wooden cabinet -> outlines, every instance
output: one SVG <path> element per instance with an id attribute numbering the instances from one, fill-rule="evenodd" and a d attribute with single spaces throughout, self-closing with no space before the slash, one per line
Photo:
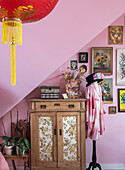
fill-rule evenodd
<path id="1" fill-rule="evenodd" d="M 61 99 L 51 100 L 35 99 L 30 100 L 31 123 L 31 169 L 33 170 L 37 169 L 38 170 L 84 170 L 86 169 L 85 142 L 85 99 Z"/>

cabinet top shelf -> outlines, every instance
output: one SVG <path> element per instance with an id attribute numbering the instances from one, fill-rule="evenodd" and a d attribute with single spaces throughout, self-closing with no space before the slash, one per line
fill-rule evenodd
<path id="1" fill-rule="evenodd" d="M 58 102 L 67 102 L 65 101 L 70 102 L 71 101 L 72 102 L 76 102 L 80 101 L 78 102 L 82 101 L 82 102 L 87 100 L 85 98 L 73 99 L 41 99 L 35 98 L 33 99 L 28 100 L 31 102 L 49 102 L 53 101 Z"/>

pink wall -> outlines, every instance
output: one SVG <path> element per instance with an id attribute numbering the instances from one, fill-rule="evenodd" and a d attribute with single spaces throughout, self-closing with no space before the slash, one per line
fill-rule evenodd
<path id="1" fill-rule="evenodd" d="M 23 45 L 16 48 L 17 64 L 17 86 L 12 87 L 10 83 L 10 47 L 7 45 L 3 45 L 1 41 L 0 46 L 0 117 L 1 117 L 10 110 L 16 105 L 51 74 L 72 56 L 80 49 L 84 46 L 90 41 L 112 22 L 118 17 L 124 13 L 125 9 L 125 1 L 123 0 L 116 1 L 112 0 L 111 1 L 105 0 L 102 1 L 98 0 L 78 0 L 80 1 L 72 0 L 60 0 L 57 5 L 55 9 L 46 17 L 42 20 L 38 22 L 30 24 L 23 24 Z M 0 40 L 2 39 L 1 34 L 1 26 L 0 29 Z"/>
<path id="2" fill-rule="evenodd" d="M 78 53 L 81 52 L 88 52 L 89 56 L 89 60 L 88 64 L 85 64 L 88 66 L 88 70 L 85 74 L 86 77 L 90 74 L 91 64 L 91 47 L 113 47 L 113 75 L 108 76 L 104 76 L 108 78 L 113 78 L 113 93 L 114 95 L 113 100 L 113 104 L 105 104 L 106 111 L 107 113 L 105 116 L 106 129 L 105 133 L 102 137 L 97 143 L 97 161 L 100 163 L 107 163 L 111 164 L 116 163 L 120 163 L 125 164 L 125 158 L 124 160 L 125 151 L 124 147 L 125 141 L 125 125 L 124 121 L 125 117 L 125 113 L 118 113 L 114 115 L 112 115 L 108 114 L 108 107 L 112 105 L 117 107 L 117 89 L 121 87 L 116 85 L 116 49 L 119 48 L 124 48 L 125 43 L 122 45 L 108 45 L 108 27 L 95 38 L 89 43 L 79 51 L 69 60 L 46 79 L 41 85 L 60 85 L 61 89 L 61 92 L 65 92 L 65 83 L 63 77 L 59 77 L 57 76 L 66 71 L 67 66 L 70 66 L 70 60 L 74 59 L 78 59 Z M 12 110 L 13 117 L 13 121 L 16 121 L 16 109 L 17 107 L 19 111 L 19 118 L 27 119 L 27 110 L 29 110 L 29 104 L 28 100 L 31 98 L 36 97 L 34 98 L 40 97 L 40 88 L 38 87 L 31 93 L 19 104 L 13 109 Z M 88 164 L 91 160 L 92 155 L 91 151 L 92 147 L 92 142 L 89 138 L 86 141 L 86 159 Z M 9 113 L 2 118 L 2 119 L 5 123 L 6 128 L 9 135 L 10 127 Z M 123 15 L 119 18 L 113 23 L 110 25 L 123 25 L 124 27 L 124 15 Z M 84 95 L 86 82 L 84 81 L 83 81 L 81 86 L 81 90 L 84 97 Z M 79 63 L 78 66 L 82 65 L 82 63 Z M 123 86 L 122 86 L 123 89 L 125 87 Z"/>

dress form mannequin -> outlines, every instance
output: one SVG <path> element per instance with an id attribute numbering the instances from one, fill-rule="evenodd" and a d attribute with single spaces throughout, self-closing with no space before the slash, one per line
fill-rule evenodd
<path id="1" fill-rule="evenodd" d="M 102 73 L 94 73 L 90 75 L 86 78 L 87 82 L 86 89 L 87 106 L 86 117 L 86 133 L 87 137 L 91 138 L 93 141 L 93 147 L 92 162 L 90 162 L 89 167 L 88 166 L 87 170 L 90 170 L 92 166 L 92 170 L 97 167 L 101 170 L 101 168 L 100 164 L 96 162 L 96 140 L 100 139 L 100 137 L 103 133 L 105 128 L 104 122 L 104 118 L 103 115 L 105 112 L 103 108 L 102 95 L 101 88 L 98 82 L 102 81 L 104 76 L 103 75 Z"/>

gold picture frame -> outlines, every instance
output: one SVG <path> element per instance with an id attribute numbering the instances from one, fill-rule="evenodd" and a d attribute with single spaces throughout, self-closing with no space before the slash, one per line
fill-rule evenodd
<path id="1" fill-rule="evenodd" d="M 103 73 L 105 75 L 112 75 L 113 63 L 113 48 L 111 47 L 92 47 L 92 73 L 99 72 Z"/>
<path id="2" fill-rule="evenodd" d="M 83 74 L 86 72 L 87 72 L 87 66 L 85 65 L 81 65 L 79 71 L 80 69 L 80 73 Z"/>
<path id="3" fill-rule="evenodd" d="M 109 44 L 123 44 L 123 26 L 109 26 Z"/>
<path id="4" fill-rule="evenodd" d="M 109 106 L 109 114 L 116 114 L 116 106 Z"/>

